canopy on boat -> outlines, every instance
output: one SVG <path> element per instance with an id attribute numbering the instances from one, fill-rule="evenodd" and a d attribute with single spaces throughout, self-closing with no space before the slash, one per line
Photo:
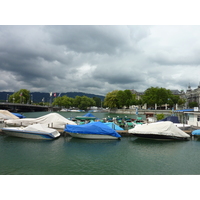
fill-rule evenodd
<path id="1" fill-rule="evenodd" d="M 159 121 L 170 121 L 174 123 L 180 123 L 177 116 L 169 116 L 165 118 Z"/>
<path id="2" fill-rule="evenodd" d="M 161 122 L 145 124 L 139 126 L 135 126 L 134 128 L 128 130 L 129 133 L 144 134 L 148 134 L 161 135 L 165 136 L 182 137 L 184 138 L 189 137 L 187 138 L 191 137 L 186 133 L 174 125 L 172 122 L 168 121 L 163 121 L 165 122 Z"/>
<path id="3" fill-rule="evenodd" d="M 173 112 L 193 112 L 195 110 L 193 109 L 184 109 L 180 110 L 176 110 Z"/>
<path id="4" fill-rule="evenodd" d="M 92 134 L 105 135 L 109 135 L 120 138 L 122 136 L 117 133 L 117 132 L 105 124 L 101 122 L 94 122 L 90 123 L 81 125 L 66 125 L 64 131 L 71 133 L 88 134 Z"/>
<path id="5" fill-rule="evenodd" d="M 192 135 L 200 135 L 200 129 L 192 131 Z"/>
<path id="6" fill-rule="evenodd" d="M 87 113 L 84 115 L 82 116 L 89 117 L 95 117 L 96 118 L 93 114 L 89 113 Z"/>
<path id="7" fill-rule="evenodd" d="M 76 125 L 76 123 L 72 121 L 67 119 L 61 115 L 57 113 L 52 113 L 36 118 L 26 118 L 22 119 L 8 120 L 5 121 L 6 125 L 11 126 L 27 126 L 33 124 L 44 124 L 48 127 L 55 128 L 60 129 L 58 128 L 64 129 L 66 124 L 69 124 Z"/>
<path id="8" fill-rule="evenodd" d="M 86 113 L 85 115 L 81 116 L 77 116 L 76 119 L 83 120 L 93 120 L 91 119 L 95 120 L 93 119 L 98 119 L 98 118 L 94 116 L 94 115 L 90 113 Z"/>
<path id="9" fill-rule="evenodd" d="M 106 122 L 108 123 L 103 123 L 105 124 L 111 128 L 115 130 L 125 130 L 116 124 L 112 122 Z"/>
<path id="10" fill-rule="evenodd" d="M 0 118 L 1 120 L 14 119 L 18 119 L 20 118 L 16 116 L 10 112 L 6 110 L 0 110 Z"/>

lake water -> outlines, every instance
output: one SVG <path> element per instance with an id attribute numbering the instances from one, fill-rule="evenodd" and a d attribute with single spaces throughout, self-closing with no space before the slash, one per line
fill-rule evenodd
<path id="1" fill-rule="evenodd" d="M 10 137 L 5 135 L 0 135 L 0 174 L 5 175 L 9 174 L 16 175 L 200 175 L 200 140 L 178 141 L 169 141 L 151 140 L 139 139 L 135 137 L 122 137 L 121 140 L 114 141 L 108 140 L 88 140 L 61 136 L 60 138 L 52 141 L 44 141 Z M 48 113 L 22 113 L 27 117 L 38 117 Z M 69 118 L 69 115 L 82 115 L 85 113 L 59 113 Z M 96 116 L 102 118 L 107 116 L 107 113 L 92 113 Z M 132 115 L 130 117 L 135 118 Z"/>

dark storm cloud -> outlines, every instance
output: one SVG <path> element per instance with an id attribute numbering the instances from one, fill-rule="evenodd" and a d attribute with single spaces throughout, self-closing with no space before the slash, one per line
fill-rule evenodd
<path id="1" fill-rule="evenodd" d="M 33 91 L 56 92 L 81 91 L 98 94 L 105 94 L 113 90 L 135 89 L 139 91 L 143 91 L 150 87 L 165 87 L 171 89 L 184 89 L 190 83 L 195 87 L 200 81 L 198 75 L 200 71 L 199 64 L 200 41 L 199 37 L 200 31 L 200 26 L 0 26 L 0 91 L 15 91 L 24 88 Z"/>
<path id="2" fill-rule="evenodd" d="M 127 26 L 51 26 L 46 28 L 52 36 L 52 42 L 59 45 L 63 45 L 70 51 L 74 51 L 80 53 L 89 53 L 94 52 L 98 54 L 114 54 L 119 53 L 124 50 L 129 50 L 133 51 L 135 47 L 135 42 L 141 38 L 134 37 L 136 38 L 134 40 L 131 32 L 131 28 Z M 132 41 L 130 40 L 132 36 Z"/>

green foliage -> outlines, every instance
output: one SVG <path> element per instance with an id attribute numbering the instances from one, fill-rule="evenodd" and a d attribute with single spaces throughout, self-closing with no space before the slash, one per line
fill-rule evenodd
<path id="1" fill-rule="evenodd" d="M 107 107 L 112 108 L 110 109 L 115 108 L 123 108 L 125 105 L 127 108 L 131 105 L 136 105 L 137 100 L 136 99 L 136 95 L 131 93 L 131 91 L 129 90 L 123 90 L 125 91 L 119 90 L 114 90 L 114 91 L 107 93 L 107 94 L 104 101 L 104 105 Z"/>
<path id="2" fill-rule="evenodd" d="M 121 91 L 118 91 L 116 95 L 118 108 L 122 108 L 126 103 L 127 97 L 125 92 L 120 90 Z"/>
<path id="3" fill-rule="evenodd" d="M 173 95 L 171 91 L 164 88 L 152 87 L 147 89 L 142 97 L 142 99 L 143 103 L 147 103 L 148 106 L 153 107 L 154 107 L 157 102 L 158 107 L 159 106 L 161 106 L 165 104 L 169 104 L 172 108 L 173 105 L 178 103 L 180 99 L 180 97 L 176 95 Z"/>
<path id="4" fill-rule="evenodd" d="M 118 107 L 118 103 L 117 96 L 118 90 L 114 90 L 114 91 L 107 93 L 107 94 L 104 100 L 104 106 L 108 107 L 112 109 L 113 108 L 117 108 Z"/>
<path id="5" fill-rule="evenodd" d="M 65 96 L 54 98 L 54 100 L 52 104 L 53 106 L 66 107 L 64 108 L 76 107 L 80 109 L 85 110 L 87 109 L 87 107 L 95 106 L 96 104 L 94 100 L 92 99 L 94 98 L 90 98 L 86 96 L 76 96 L 75 98 L 67 97 L 65 94 Z"/>
<path id="6" fill-rule="evenodd" d="M 92 99 L 94 100 L 97 107 L 101 107 L 102 105 L 102 103 L 101 98 L 97 97 L 93 97 Z"/>
<path id="7" fill-rule="evenodd" d="M 191 108 L 198 107 L 198 103 L 196 102 L 190 102 L 189 104 L 189 108 Z"/>
<path id="8" fill-rule="evenodd" d="M 178 103 L 177 101 L 178 105 L 183 105 L 187 102 L 185 101 L 187 100 L 179 98 Z"/>
<path id="9" fill-rule="evenodd" d="M 130 90 L 124 90 L 124 92 L 126 99 L 125 106 L 128 107 L 130 106 L 132 101 L 135 99 L 136 95 L 133 95 Z"/>
<path id="10" fill-rule="evenodd" d="M 158 121 L 164 119 L 165 115 L 164 117 L 164 114 L 156 114 L 157 119 Z"/>
<path id="11" fill-rule="evenodd" d="M 30 95 L 30 91 L 25 89 L 22 89 L 9 96 L 9 102 L 16 103 L 30 103 L 31 100 Z"/>
<path id="12" fill-rule="evenodd" d="M 66 108 L 68 108 L 73 105 L 73 103 L 74 99 L 70 97 L 68 97 L 65 95 L 61 97 L 54 98 L 52 105 L 55 106 L 57 106 L 62 107 L 62 106 Z"/>
<path id="13" fill-rule="evenodd" d="M 94 100 L 92 99 L 94 98 L 90 98 L 86 96 L 79 97 L 81 96 L 76 96 L 74 100 L 74 106 L 77 107 L 82 110 L 87 110 L 88 107 L 95 106 L 96 104 Z"/>

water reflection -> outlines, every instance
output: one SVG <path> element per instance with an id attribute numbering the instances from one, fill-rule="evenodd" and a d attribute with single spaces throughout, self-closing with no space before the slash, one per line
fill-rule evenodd
<path id="1" fill-rule="evenodd" d="M 119 144 L 120 144 L 120 140 L 92 140 L 86 139 L 72 138 L 68 138 L 66 143 L 63 145 L 66 145 L 72 149 L 72 151 L 77 149 L 79 153 L 97 154 L 100 154 L 109 153 L 109 151 L 113 151 L 114 148 Z"/>
<path id="2" fill-rule="evenodd" d="M 158 145 L 162 144 L 166 144 L 166 145 L 170 143 L 178 143 L 187 142 L 190 140 L 169 140 L 171 139 L 167 140 L 163 140 L 159 139 L 161 140 L 151 139 L 137 138 L 136 138 L 133 140 L 131 141 L 137 143 L 141 144 L 139 143 L 146 144 L 156 144 L 154 145 L 158 144 Z"/>

